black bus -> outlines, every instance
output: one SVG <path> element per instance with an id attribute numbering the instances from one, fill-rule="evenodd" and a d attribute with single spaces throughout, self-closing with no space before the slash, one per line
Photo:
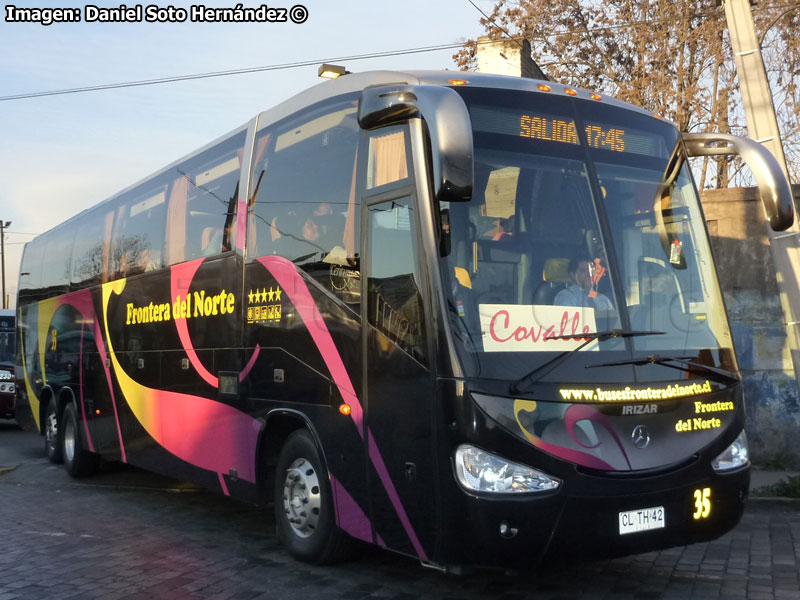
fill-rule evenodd
<path id="1" fill-rule="evenodd" d="M 716 538 L 738 523 L 748 491 L 749 467 L 740 376 L 688 155 L 742 153 L 755 173 L 772 228 L 785 229 L 794 220 L 791 195 L 776 162 L 758 144 L 730 136 L 684 133 L 647 111 L 586 91 L 532 80 L 441 72 L 376 72 L 346 75 L 293 97 L 215 142 L 36 238 L 24 249 L 18 299 L 21 345 L 16 387 L 42 432 L 47 455 L 77 476 L 90 474 L 102 456 L 201 484 L 227 495 L 273 505 L 278 536 L 295 557 L 320 564 L 341 557 L 351 537 L 417 558 L 427 565 L 454 570 L 463 566 L 531 567 L 546 557 L 609 557 Z"/>

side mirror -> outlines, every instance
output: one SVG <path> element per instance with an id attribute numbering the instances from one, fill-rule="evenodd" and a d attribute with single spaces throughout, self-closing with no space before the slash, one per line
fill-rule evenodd
<path id="1" fill-rule="evenodd" d="M 703 133 L 682 133 L 682 137 L 688 156 L 740 155 L 750 169 L 757 183 L 761 200 L 771 228 L 775 231 L 784 231 L 794 224 L 794 204 L 791 188 L 777 160 L 764 146 L 752 140 L 727 134 Z"/>
<path id="2" fill-rule="evenodd" d="M 430 142 L 434 197 L 440 201 L 454 202 L 471 200 L 473 181 L 473 148 L 471 123 L 466 106 L 458 94 L 450 88 L 438 86 L 416 86 L 399 84 L 365 89 L 361 94 L 358 107 L 358 122 L 363 129 L 371 129 L 399 123 L 412 118 L 421 118 L 427 126 Z"/>

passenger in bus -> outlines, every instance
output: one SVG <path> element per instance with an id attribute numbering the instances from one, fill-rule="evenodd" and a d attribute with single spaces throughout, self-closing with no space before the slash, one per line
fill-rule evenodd
<path id="1" fill-rule="evenodd" d="M 572 282 L 566 289 L 562 290 L 555 296 L 554 305 L 584 307 L 593 308 L 600 311 L 610 311 L 614 310 L 613 304 L 607 296 L 593 289 L 593 281 L 594 269 L 592 261 L 583 255 L 571 259 L 568 265 L 568 273 Z"/>
<path id="2" fill-rule="evenodd" d="M 343 243 L 343 237 L 345 225 L 345 217 L 334 212 L 332 203 L 328 202 L 321 202 L 313 212 L 312 217 L 319 230 L 321 244 L 327 251 Z"/>
<path id="3" fill-rule="evenodd" d="M 321 202 L 306 219 L 303 225 L 302 234 L 304 239 L 316 245 L 321 251 L 323 262 L 338 264 L 347 264 L 347 255 L 343 241 L 346 218 L 342 215 L 334 213 L 333 204 L 329 202 Z"/>
<path id="4" fill-rule="evenodd" d="M 319 242 L 321 235 L 321 229 L 312 215 L 305 219 L 301 228 L 301 234 L 303 239 L 315 245 Z"/>
<path id="5" fill-rule="evenodd" d="M 316 262 L 320 253 L 325 254 L 320 242 L 320 228 L 310 212 L 299 215 L 293 212 L 283 217 L 278 218 L 274 225 L 279 235 L 274 241 L 276 253 L 296 262 Z"/>
<path id="6" fill-rule="evenodd" d="M 330 219 L 335 219 L 339 215 L 325 215 L 317 216 L 311 215 L 304 220 L 301 230 L 302 238 L 311 245 L 313 249 L 319 252 L 322 262 L 337 264 L 347 264 L 346 259 L 346 252 L 341 243 L 341 239 L 343 232 L 337 233 L 334 232 Z M 335 239 L 338 234 L 338 244 Z"/>

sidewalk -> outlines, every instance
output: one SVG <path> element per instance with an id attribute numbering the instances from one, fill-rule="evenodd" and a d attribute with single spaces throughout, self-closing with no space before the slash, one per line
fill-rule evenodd
<path id="1" fill-rule="evenodd" d="M 796 471 L 780 471 L 766 470 L 755 467 L 751 467 L 750 499 L 759 499 L 775 497 L 771 495 L 758 495 L 757 492 L 767 487 L 784 482 L 788 482 L 790 477 L 797 477 L 800 473 Z"/>

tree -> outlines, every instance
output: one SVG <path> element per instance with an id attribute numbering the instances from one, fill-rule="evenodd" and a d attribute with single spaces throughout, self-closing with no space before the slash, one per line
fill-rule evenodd
<path id="1" fill-rule="evenodd" d="M 646 108 L 674 122 L 682 130 L 745 134 L 745 122 L 723 7 L 717 0 L 685 0 L 679 3 L 660 0 L 498 0 L 491 13 L 480 21 L 491 39 L 522 36 L 530 41 L 536 61 L 553 81 L 601 92 Z M 759 3 L 754 10 L 757 31 L 762 32 L 764 57 L 771 81 L 791 175 L 796 181 L 800 175 L 800 64 L 800 6 L 795 2 L 773 0 Z M 732 172 L 727 158 L 718 160 L 705 158 L 698 170 L 701 187 L 726 187 L 732 177 L 739 177 L 737 161 Z M 478 42 L 470 39 L 454 57 L 460 68 L 467 70 L 474 68 Z"/>

